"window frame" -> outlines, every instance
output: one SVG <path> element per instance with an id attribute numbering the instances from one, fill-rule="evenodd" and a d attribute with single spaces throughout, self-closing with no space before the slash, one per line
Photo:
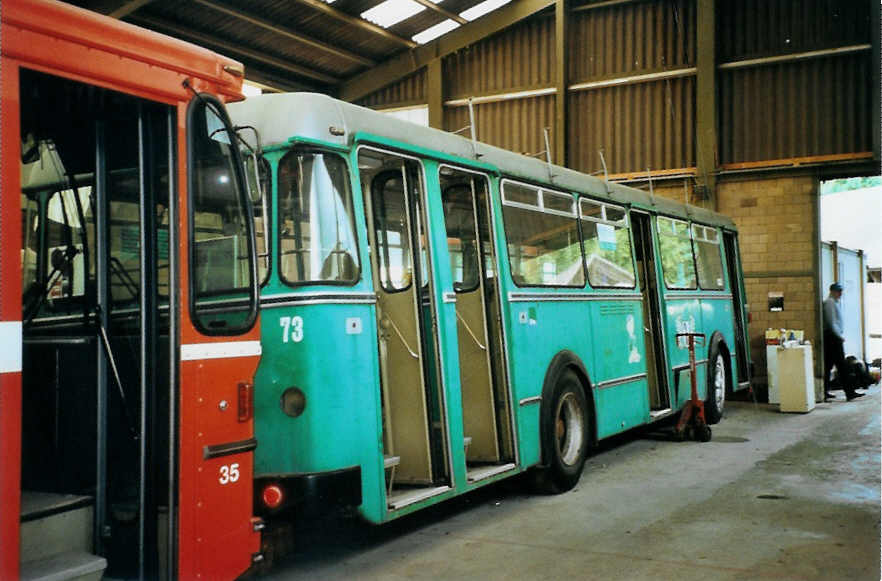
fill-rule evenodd
<path id="1" fill-rule="evenodd" d="M 244 300 L 248 314 L 242 323 L 236 326 L 212 328 L 205 325 L 197 313 L 196 290 L 196 264 L 195 211 L 194 206 L 196 175 L 194 170 L 195 150 L 193 124 L 196 115 L 210 106 L 222 122 L 232 139 L 238 139 L 225 107 L 220 100 L 208 93 L 197 93 L 189 103 L 186 114 L 187 168 L 187 212 L 188 308 L 190 321 L 201 334 L 209 336 L 236 336 L 248 333 L 254 326 L 258 318 L 259 308 L 259 293 L 256 242 L 254 231 L 254 219 L 251 202 L 244 173 L 244 164 L 238 142 L 230 145 L 232 160 L 232 167 L 240 202 L 245 215 L 244 219 L 251 260 L 250 271 L 251 279 L 247 289 L 248 298 Z M 241 299 L 231 299 L 232 305 L 241 304 Z M 233 305 L 230 310 L 237 309 Z"/>
<path id="2" fill-rule="evenodd" d="M 699 288 L 706 291 L 721 292 L 727 289 L 727 278 L 726 266 L 723 259 L 721 235 L 717 227 L 695 222 L 691 222 L 690 227 L 690 235 L 693 247 L 693 256 L 696 268 L 696 281 Z M 701 281 L 698 256 L 697 241 L 713 244 L 717 247 L 717 254 L 719 259 L 720 269 L 723 276 L 723 283 L 721 287 L 714 287 L 708 288 L 702 285 Z M 707 238 L 697 239 L 695 229 L 700 228 L 706 231 L 714 232 L 715 240 L 708 240 Z"/>
<path id="3" fill-rule="evenodd" d="M 580 195 L 578 199 L 578 216 L 580 223 L 580 235 L 582 239 L 583 251 L 583 260 L 585 264 L 586 280 L 591 289 L 610 289 L 633 290 L 637 288 L 638 281 L 634 255 L 634 245 L 630 222 L 630 211 L 628 207 L 612 204 L 589 197 Z M 587 264 L 587 256 L 584 250 L 585 238 L 584 231 L 581 224 L 581 220 L 617 227 L 622 227 L 626 229 L 628 237 L 631 272 L 634 282 L 632 286 L 618 286 L 596 285 L 591 282 Z M 583 202 L 601 207 L 601 218 L 583 215 Z M 619 220 L 607 220 L 607 208 L 623 211 L 623 218 Z"/>
<path id="4" fill-rule="evenodd" d="M 443 201 L 444 191 L 440 189 L 442 173 L 442 170 L 448 169 L 470 175 L 472 180 L 479 179 L 483 179 L 486 187 L 486 193 L 489 203 L 491 194 L 491 176 L 487 173 L 466 168 L 459 166 L 446 163 L 439 163 L 437 167 L 437 176 L 442 203 Z M 483 284 L 485 265 L 483 261 L 483 249 L 480 243 L 480 225 L 475 223 L 477 237 L 476 244 L 478 267 L 478 275 L 475 284 L 470 287 L 457 289 L 454 284 L 454 293 L 458 294 L 461 293 L 472 292 L 478 288 Z M 498 258 L 496 255 L 494 231 L 492 221 L 492 217 L 488 215 L 488 227 L 489 229 L 487 242 L 493 246 L 493 252 L 494 262 L 498 262 Z M 498 264 L 493 264 L 494 267 L 498 273 Z M 445 231 L 447 226 L 445 216 Z M 449 245 L 448 247 L 448 254 L 450 254 Z"/>
<path id="5" fill-rule="evenodd" d="M 273 242 L 275 238 L 273 235 L 274 228 L 267 227 L 275 223 L 274 219 L 270 221 L 265 214 L 263 218 L 264 239 L 266 239 L 264 244 L 267 252 L 267 264 L 265 276 L 261 278 L 259 273 L 261 260 L 260 253 L 261 249 L 257 244 L 257 232 L 255 227 L 254 231 L 256 251 L 255 259 L 257 263 L 257 271 L 256 276 L 258 280 L 258 286 L 262 289 L 268 284 L 273 272 L 273 253 L 274 249 Z M 267 182 L 265 191 L 263 191 L 263 198 L 260 203 L 262 211 L 265 207 L 266 212 L 269 216 L 273 216 L 273 205 L 274 177 L 273 164 L 262 154 L 257 156 L 258 164 L 265 164 L 267 171 Z M 252 208 L 257 204 L 252 203 Z M 254 213 L 252 209 L 252 217 L 254 217 Z"/>
<path id="6" fill-rule="evenodd" d="M 692 230 L 690 221 L 666 215 L 659 214 L 655 216 L 655 233 L 658 239 L 658 257 L 662 272 L 662 280 L 666 290 L 681 291 L 692 291 L 699 290 L 697 268 L 695 257 L 695 253 L 692 238 Z M 666 278 L 661 243 L 662 234 L 658 224 L 659 220 L 667 220 L 673 223 L 678 223 L 686 225 L 693 271 L 694 285 L 688 287 L 670 286 Z"/>
<path id="7" fill-rule="evenodd" d="M 519 288 L 574 289 L 585 289 L 588 283 L 588 278 L 585 266 L 584 247 L 576 195 L 572 193 L 548 188 L 544 186 L 521 181 L 503 176 L 499 181 L 500 202 L 502 209 L 502 216 L 504 240 L 504 249 L 509 269 L 509 276 L 513 284 Z M 505 217 L 505 206 L 572 219 L 575 221 L 575 226 L 581 260 L 580 264 L 583 277 L 582 285 L 522 284 L 516 280 L 509 250 L 509 237 Z M 536 206 L 525 203 L 507 200 L 505 190 L 506 183 L 537 190 L 537 202 Z M 545 207 L 544 200 L 546 193 L 555 196 L 564 196 L 572 199 L 572 209 L 570 213 Z"/>
<path id="8" fill-rule="evenodd" d="M 357 174 L 352 174 L 354 179 L 356 178 L 364 201 L 365 192 L 361 189 L 362 175 L 358 160 L 362 152 L 371 152 L 412 162 L 416 164 L 419 175 L 420 192 L 424 198 L 420 220 L 428 220 L 428 175 L 425 162 L 427 158 L 421 157 L 416 153 L 405 150 L 401 150 L 367 141 L 358 143 L 354 150 Z M 425 283 L 420 279 L 417 289 L 427 286 L 432 289 L 433 283 L 433 272 L 431 235 L 427 235 L 426 244 L 427 268 L 425 274 L 422 270 L 422 264 L 416 265 L 417 260 L 412 264 L 413 272 L 421 278 L 425 275 L 426 279 Z M 412 258 L 419 257 L 420 249 L 414 250 L 413 244 L 419 242 L 414 238 L 413 223 L 408 226 L 408 235 L 410 239 Z M 373 192 L 370 191 L 371 204 L 364 207 L 365 217 L 370 213 L 372 223 L 375 229 L 373 210 Z M 400 291 L 384 291 L 390 294 L 410 289 L 415 277 L 412 276 L 411 284 Z M 371 229 L 366 225 L 366 233 L 370 247 Z M 370 252 L 377 252 L 372 247 Z M 380 273 L 375 274 L 379 279 Z M 423 226 L 428 229 L 429 224 Z M 371 269 L 374 264 L 371 260 Z"/>
<path id="9" fill-rule="evenodd" d="M 279 169 L 283 161 L 290 155 L 311 154 L 332 155 L 342 160 L 346 171 L 349 188 L 350 201 L 352 209 L 352 223 L 354 235 L 354 256 L 356 263 L 356 269 L 353 278 L 348 280 L 308 280 L 292 282 L 286 278 L 282 264 L 283 256 L 281 247 L 282 241 L 281 234 L 274 236 L 275 240 L 270 240 L 271 247 L 277 252 L 278 278 L 285 286 L 292 288 L 308 286 L 329 286 L 352 287 L 357 285 L 362 278 L 363 270 L 361 262 L 361 253 L 359 243 L 358 218 L 355 206 L 355 194 L 352 171 L 347 156 L 338 151 L 317 147 L 291 147 L 280 156 L 274 165 L 275 171 L 271 178 L 271 186 L 276 195 L 274 200 L 275 204 L 276 214 L 273 219 L 273 230 L 280 233 L 283 216 L 281 208 L 281 196 L 279 192 Z"/>
<path id="10" fill-rule="evenodd" d="M 408 247 L 407 251 L 411 261 L 411 278 L 407 285 L 400 287 L 390 287 L 383 284 L 382 276 L 383 266 L 379 259 L 381 255 L 379 252 L 381 245 L 379 240 L 377 240 L 376 248 L 377 256 L 378 280 L 380 284 L 380 288 L 387 294 L 395 294 L 407 291 L 414 285 L 414 281 L 417 270 L 414 258 L 418 253 L 414 251 L 413 245 L 415 241 L 413 236 L 410 209 L 407 190 L 403 194 L 404 196 L 406 217 L 407 219 L 405 231 L 403 233 L 408 237 Z M 393 169 L 388 169 L 375 174 L 372 178 L 370 184 L 370 193 L 372 222 L 375 230 L 374 235 L 376 238 L 376 222 L 377 218 L 375 210 L 375 202 L 374 181 L 381 176 L 390 176 L 383 181 L 384 186 L 389 181 L 394 179 L 394 175 L 401 176 L 401 172 L 397 172 Z M 402 256 L 404 256 L 404 250 L 402 247 Z M 406 173 L 407 169 L 405 166 L 404 170 Z M 387 242 L 386 247 L 390 247 Z M 391 278 L 387 280 L 391 282 Z"/>

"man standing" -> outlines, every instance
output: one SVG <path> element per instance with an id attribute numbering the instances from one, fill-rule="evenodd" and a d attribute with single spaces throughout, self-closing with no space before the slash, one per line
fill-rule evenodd
<path id="1" fill-rule="evenodd" d="M 836 398 L 830 391 L 830 374 L 832 367 L 836 366 L 837 374 L 848 401 L 865 395 L 857 392 L 849 380 L 846 368 L 844 349 L 844 332 L 840 299 L 843 291 L 842 284 L 835 282 L 829 286 L 829 294 L 823 302 L 823 330 L 824 352 L 824 378 L 825 400 Z"/>

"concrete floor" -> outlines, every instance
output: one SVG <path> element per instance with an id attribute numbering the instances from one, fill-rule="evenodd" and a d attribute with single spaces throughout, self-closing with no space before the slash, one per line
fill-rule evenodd
<path id="1" fill-rule="evenodd" d="M 274 565 L 266 579 L 524 579 L 600 579 L 743 580 L 766 579 L 847 580 L 880 580 L 880 394 L 877 386 L 865 397 L 847 404 L 844 399 L 820 405 L 808 415 L 779 414 L 774 406 L 730 401 L 710 443 L 672 442 L 663 434 L 627 434 L 604 444 L 589 460 L 576 490 L 557 496 L 529 495 L 520 479 L 498 484 L 382 527 L 373 527 L 351 517 L 301 521 L 296 527 L 294 552 Z"/>

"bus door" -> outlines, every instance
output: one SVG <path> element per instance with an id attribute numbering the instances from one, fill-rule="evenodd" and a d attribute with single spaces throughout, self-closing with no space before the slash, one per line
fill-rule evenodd
<path id="1" fill-rule="evenodd" d="M 634 252 L 642 300 L 645 350 L 647 359 L 647 371 L 650 401 L 650 414 L 654 417 L 662 416 L 672 408 L 667 381 L 665 344 L 660 305 L 660 290 L 655 257 L 650 214 L 631 210 L 630 215 L 631 225 L 634 238 Z"/>
<path id="2" fill-rule="evenodd" d="M 445 409 L 437 354 L 436 309 L 428 245 L 422 167 L 419 160 L 363 148 L 359 151 L 358 164 L 366 202 L 373 280 L 377 295 L 377 309 L 383 431 L 383 443 L 388 509 L 395 510 L 449 490 L 450 478 Z"/>
<path id="3" fill-rule="evenodd" d="M 207 111 L 211 96 L 198 97 L 192 110 L 201 123 L 189 123 L 194 171 L 192 213 L 186 196 L 179 195 L 178 110 L 173 106 L 48 74 L 20 69 L 22 238 L 23 312 L 22 492 L 21 558 L 24 572 L 58 565 L 58 554 L 74 553 L 91 574 L 130 579 L 236 577 L 247 569 L 259 547 L 259 535 L 252 530 L 251 454 L 254 444 L 248 399 L 239 386 L 253 378 L 260 342 L 230 343 L 228 337 L 251 331 L 257 313 L 253 239 L 239 162 L 228 154 L 236 140 L 223 130 L 222 109 Z M 178 262 L 180 248 L 191 247 L 192 313 L 199 335 L 183 314 L 185 270 Z M 180 216 L 193 215 L 192 244 L 179 244 Z M 58 530 L 59 543 L 46 543 L 45 530 Z"/>
<path id="4" fill-rule="evenodd" d="M 463 423 L 468 483 L 475 482 L 514 467 L 514 448 L 511 424 L 511 400 L 506 382 L 497 278 L 495 268 L 496 260 L 490 223 L 489 184 L 487 176 L 442 165 L 439 178 L 455 297 Z"/>
<path id="5" fill-rule="evenodd" d="M 171 463 L 175 438 L 169 428 L 174 376 L 170 326 L 177 312 L 169 300 L 169 212 L 173 204 L 176 111 L 172 106 L 21 68 L 19 72 L 22 140 L 21 159 L 23 312 L 22 493 L 21 557 L 23 570 L 51 566 L 54 552 L 77 553 L 87 568 L 104 568 L 110 577 L 157 578 L 168 563 L 173 536 L 169 527 L 170 508 L 176 505 Z M 55 529 L 63 540 L 47 544 L 44 530 Z"/>
<path id="6" fill-rule="evenodd" d="M 213 579 L 238 577 L 260 558 L 260 519 L 253 519 L 253 466 L 256 443 L 253 421 L 253 380 L 261 351 L 257 324 L 257 273 L 254 223 L 246 190 L 238 142 L 222 104 L 209 94 L 198 94 L 182 113 L 187 116 L 188 200 L 179 205 L 182 219 L 180 248 L 187 250 L 180 270 L 187 272 L 187 284 L 181 285 L 179 299 L 189 316 L 181 316 L 180 335 L 178 439 L 179 443 L 179 515 L 178 542 L 180 579 Z"/>
<path id="7" fill-rule="evenodd" d="M 733 311 L 735 319 L 736 369 L 739 388 L 746 387 L 750 380 L 749 359 L 746 347 L 747 329 L 745 310 L 746 303 L 743 291 L 743 282 L 737 236 L 735 232 L 723 231 L 724 246 L 729 282 L 733 303 Z"/>

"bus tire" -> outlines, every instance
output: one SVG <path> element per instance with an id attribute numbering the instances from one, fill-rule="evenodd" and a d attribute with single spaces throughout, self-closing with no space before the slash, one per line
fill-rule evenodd
<path id="1" fill-rule="evenodd" d="M 726 394 L 730 390 L 729 379 L 730 375 L 726 358 L 726 348 L 720 336 L 716 333 L 712 340 L 708 359 L 707 374 L 707 396 L 704 406 L 706 422 L 710 425 L 717 424 L 722 418 Z"/>
<path id="2" fill-rule="evenodd" d="M 548 493 L 561 493 L 572 489 L 580 478 L 587 456 L 590 439 L 591 417 L 582 382 L 577 374 L 571 369 L 564 369 L 556 381 L 547 405 L 543 405 L 541 426 L 542 430 L 541 437 L 544 454 L 545 466 L 534 475 L 534 482 L 541 491 Z"/>

